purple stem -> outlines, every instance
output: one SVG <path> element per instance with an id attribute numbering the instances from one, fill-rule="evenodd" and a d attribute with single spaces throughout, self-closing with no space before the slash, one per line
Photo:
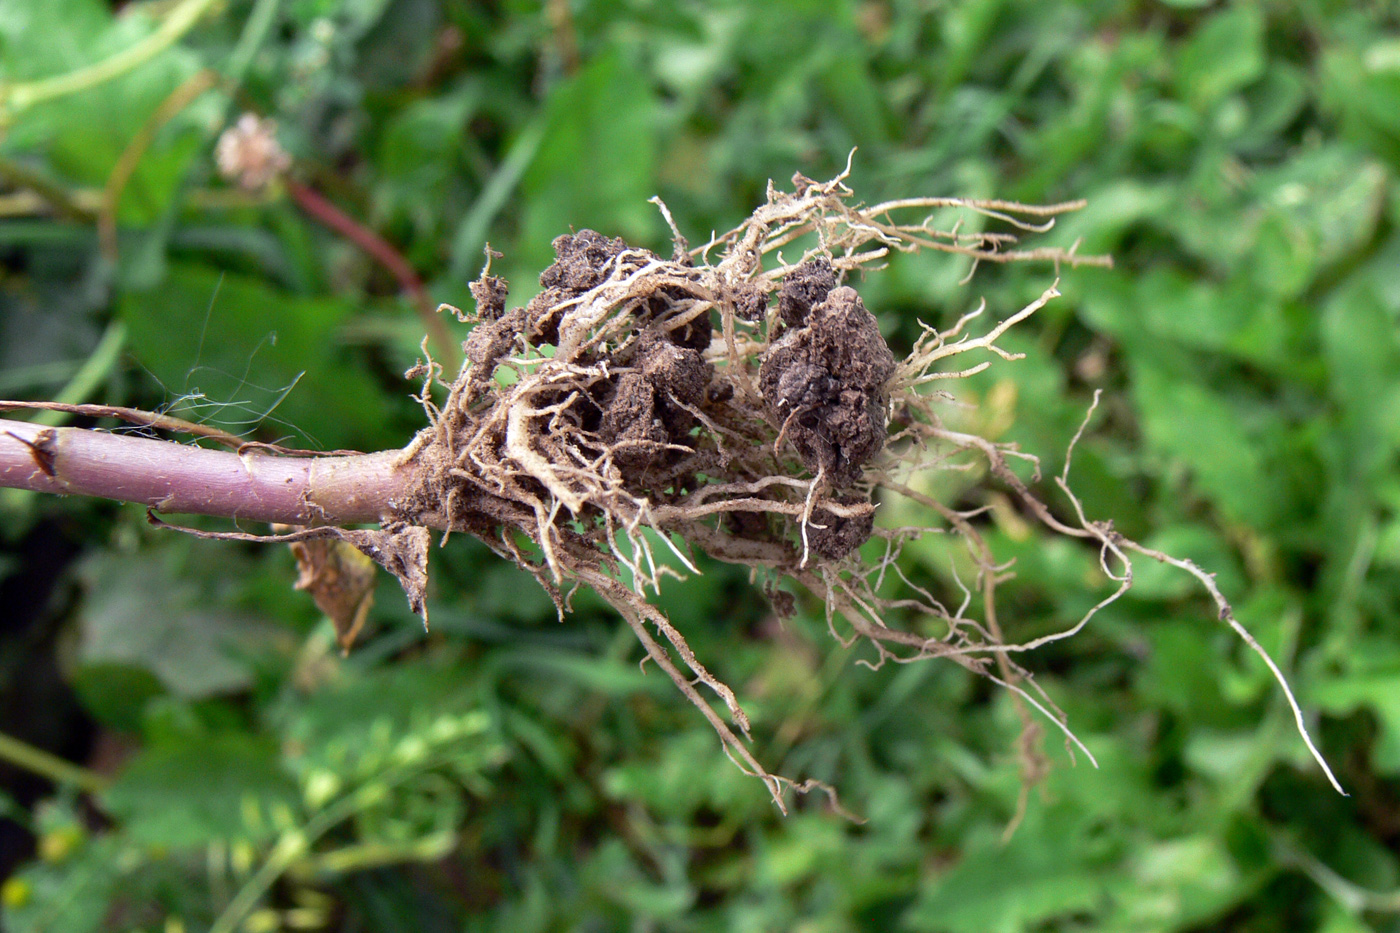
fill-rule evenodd
<path id="1" fill-rule="evenodd" d="M 195 513 L 252 521 L 294 524 L 342 524 L 387 521 L 413 486 L 412 469 L 401 464 L 402 451 L 393 450 L 346 456 L 298 457 L 276 456 L 255 448 L 239 453 L 76 428 L 52 428 L 0 418 L 0 486 L 64 495 L 86 495 L 139 503 L 165 513 Z"/>

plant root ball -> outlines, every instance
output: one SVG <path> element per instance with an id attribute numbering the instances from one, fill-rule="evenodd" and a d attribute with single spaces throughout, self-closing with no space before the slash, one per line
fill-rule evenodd
<path id="1" fill-rule="evenodd" d="M 894 357 L 880 333 L 874 317 L 865 308 L 856 292 L 848 286 L 832 289 L 822 302 L 811 308 L 802 325 L 790 328 L 765 352 L 758 377 L 769 417 L 777 424 L 786 426 L 785 436 L 806 468 L 814 473 L 823 472 L 830 483 L 838 488 L 850 485 L 860 477 L 862 467 L 882 449 L 886 436 L 886 384 L 895 371 Z M 798 287 L 810 295 L 806 281 Z"/>

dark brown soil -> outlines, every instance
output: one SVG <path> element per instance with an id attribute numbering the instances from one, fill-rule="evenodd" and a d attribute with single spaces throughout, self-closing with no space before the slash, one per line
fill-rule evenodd
<path id="1" fill-rule="evenodd" d="M 559 288 L 573 294 L 580 294 L 602 283 L 611 273 L 610 263 L 623 252 L 631 251 L 655 258 L 654 254 L 629 246 L 622 238 L 609 238 L 588 228 L 575 233 L 558 236 L 551 243 L 557 258 L 539 277 L 542 288 Z"/>
<path id="2" fill-rule="evenodd" d="M 812 308 L 826 299 L 827 295 L 835 288 L 837 283 L 834 271 L 829 261 L 823 257 L 817 257 L 801 264 L 786 278 L 780 292 L 778 309 L 780 318 L 785 325 L 791 328 L 799 327 L 805 324 Z"/>
<path id="3" fill-rule="evenodd" d="M 822 507 L 814 509 L 806 530 L 810 550 L 825 559 L 836 560 L 846 556 L 870 538 L 874 525 L 874 510 L 857 517 L 841 517 Z M 837 498 L 842 505 L 854 505 L 869 502 L 854 496 L 845 496 Z"/>
<path id="4" fill-rule="evenodd" d="M 731 297 L 735 316 L 744 321 L 755 322 L 762 319 L 768 305 L 768 295 L 763 289 L 752 283 L 745 283 L 734 291 Z"/>
<path id="5" fill-rule="evenodd" d="M 532 345 L 553 344 L 558 341 L 558 327 L 567 310 L 559 305 L 596 287 L 607 279 L 616 268 L 614 262 L 622 253 L 630 251 L 639 254 L 630 264 L 638 267 L 646 261 L 658 258 L 648 251 L 635 249 L 620 238 L 608 238 L 588 228 L 575 233 L 558 236 L 552 243 L 557 259 L 540 276 L 541 291 L 525 308 L 528 325 L 526 335 Z"/>
<path id="6" fill-rule="evenodd" d="M 517 308 L 494 319 L 483 319 L 471 333 L 463 344 L 464 355 L 473 365 L 471 372 L 473 382 L 478 384 L 490 379 L 499 360 L 509 353 L 526 322 L 525 310 Z M 482 306 L 479 302 L 477 313 L 481 313 Z"/>
<path id="7" fill-rule="evenodd" d="M 483 321 L 493 321 L 499 319 L 504 312 L 508 289 L 507 281 L 501 277 L 484 274 L 470 284 L 469 289 L 476 303 L 477 317 Z"/>
<path id="8" fill-rule="evenodd" d="M 625 470 L 634 471 L 645 470 L 663 457 L 671 436 L 664 421 L 658 416 L 655 389 L 646 376 L 640 373 L 627 373 L 620 377 L 613 396 L 602 418 L 601 433 L 604 440 L 613 447 L 615 462 Z"/>
<path id="9" fill-rule="evenodd" d="M 882 449 L 886 435 L 886 384 L 895 370 L 894 357 L 854 289 L 842 286 L 823 294 L 823 299 L 802 315 L 797 312 L 820 291 L 825 276 L 815 261 L 810 272 L 780 291 L 780 310 L 787 306 L 791 318 L 802 323 L 789 327 L 765 354 L 758 374 L 769 416 L 776 423 L 785 426 L 785 435 L 808 470 L 822 474 L 837 489 L 852 484 L 861 476 L 861 468 Z"/>
<path id="10" fill-rule="evenodd" d="M 636 363 L 657 391 L 680 403 L 692 406 L 700 405 L 713 373 L 713 367 L 705 362 L 698 350 L 674 344 L 651 331 L 642 337 Z"/>
<path id="11" fill-rule="evenodd" d="M 649 329 L 639 337 L 631 363 L 632 371 L 623 374 L 615 380 L 611 397 L 606 400 L 600 433 L 608 444 L 621 445 L 614 455 L 619 465 L 636 470 L 662 465 L 693 444 L 690 433 L 697 423 L 693 411 L 706 403 L 706 392 L 715 371 L 697 350 L 672 343 L 671 338 L 684 332 L 679 330 L 667 332 Z"/>

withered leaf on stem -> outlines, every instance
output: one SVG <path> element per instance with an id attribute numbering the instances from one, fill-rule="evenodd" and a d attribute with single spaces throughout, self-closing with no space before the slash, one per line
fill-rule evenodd
<path id="1" fill-rule="evenodd" d="M 422 618 L 426 629 L 428 622 L 426 595 L 430 534 L 427 528 L 398 521 L 385 522 L 379 529 L 345 529 L 339 531 L 339 539 L 349 543 L 396 577 L 408 598 L 411 611 Z"/>
<path id="2" fill-rule="evenodd" d="M 317 607 L 332 620 L 341 650 L 348 650 L 363 627 L 372 604 L 377 570 L 373 560 L 353 545 L 338 538 L 325 537 L 291 542 L 289 546 L 297 561 L 298 573 L 295 589 L 310 593 Z"/>

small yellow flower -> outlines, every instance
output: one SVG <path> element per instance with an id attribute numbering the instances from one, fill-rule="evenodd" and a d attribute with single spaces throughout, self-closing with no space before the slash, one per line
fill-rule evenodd
<path id="1" fill-rule="evenodd" d="M 85 836 L 84 830 L 76 824 L 65 824 L 43 834 L 38 839 L 38 854 L 42 860 L 51 863 L 58 863 L 66 860 L 83 843 Z"/>
<path id="2" fill-rule="evenodd" d="M 28 904 L 32 894 L 32 889 L 28 881 L 19 877 L 11 877 L 0 885 L 0 905 L 12 910 L 22 908 Z"/>

